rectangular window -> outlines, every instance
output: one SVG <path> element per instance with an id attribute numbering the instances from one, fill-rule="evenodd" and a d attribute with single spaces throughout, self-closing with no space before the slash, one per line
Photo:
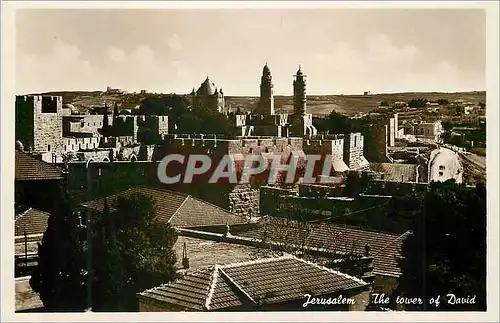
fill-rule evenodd
<path id="1" fill-rule="evenodd" d="M 64 146 L 64 151 L 68 150 L 67 149 L 67 146 L 65 144 Z"/>
<path id="2" fill-rule="evenodd" d="M 439 168 L 439 170 L 444 170 L 445 168 L 445 166 L 444 165 L 440 165 Z"/>
<path id="3" fill-rule="evenodd" d="M 48 146 L 48 151 L 52 150 L 51 149 L 51 146 L 49 144 Z"/>
<path id="4" fill-rule="evenodd" d="M 437 174 L 441 177 L 443 176 L 443 172 L 441 171 Z"/>

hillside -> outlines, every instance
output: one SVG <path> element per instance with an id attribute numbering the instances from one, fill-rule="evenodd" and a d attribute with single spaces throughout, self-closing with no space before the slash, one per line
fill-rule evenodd
<path id="1" fill-rule="evenodd" d="M 430 100 L 445 99 L 451 102 L 457 100 L 463 100 L 469 102 L 486 102 L 486 92 L 480 92 L 442 93 L 432 92 L 434 93 L 402 93 L 384 94 L 362 95 L 328 95 L 316 96 L 312 95 L 307 97 L 307 108 L 308 112 L 316 115 L 327 115 L 333 110 L 346 115 L 354 115 L 358 113 L 365 113 L 377 108 L 382 101 L 394 102 L 401 101 L 408 101 L 412 99 L 421 98 Z M 239 108 L 244 111 L 255 108 L 258 103 L 258 97 L 225 97 L 226 104 L 234 108 Z M 293 96 L 275 96 L 275 108 L 277 113 L 288 113 L 292 111 L 293 107 Z"/>
<path id="2" fill-rule="evenodd" d="M 333 110 L 343 114 L 352 116 L 358 113 L 365 113 L 377 108 L 381 101 L 395 102 L 400 101 L 408 101 L 412 99 L 421 98 L 430 100 L 445 99 L 451 102 L 457 100 L 462 100 L 475 103 L 480 102 L 486 102 L 486 91 L 470 92 L 446 93 L 433 92 L 423 93 L 398 93 L 363 95 L 309 95 L 307 99 L 307 108 L 308 112 L 317 115 L 327 115 Z M 71 103 L 78 107 L 85 108 L 98 105 L 102 105 L 105 101 L 112 105 L 115 102 L 122 103 L 122 106 L 132 108 L 140 103 L 140 101 L 149 94 L 109 94 L 100 91 L 86 92 L 76 92 L 63 91 L 59 92 L 48 92 L 42 94 L 51 95 L 62 95 L 64 103 Z M 241 111 L 247 111 L 255 109 L 258 103 L 259 97 L 237 96 L 225 96 L 225 104 L 233 109 L 240 108 Z M 290 113 L 293 108 L 293 96 L 275 96 L 275 109 L 277 113 Z"/>

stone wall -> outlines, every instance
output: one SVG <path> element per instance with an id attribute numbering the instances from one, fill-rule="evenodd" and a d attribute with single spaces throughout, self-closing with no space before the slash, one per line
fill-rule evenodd
<path id="1" fill-rule="evenodd" d="M 306 184 L 299 184 L 298 186 L 299 192 L 299 196 L 310 197 L 339 197 L 345 195 L 345 187 L 338 185 L 328 185 Z"/>
<path id="2" fill-rule="evenodd" d="M 259 205 L 260 215 L 263 216 L 275 213 L 278 202 L 280 196 L 289 195 L 296 195 L 296 191 L 292 189 L 285 189 L 277 187 L 267 186 L 260 186 L 260 195 Z"/>
<path id="3" fill-rule="evenodd" d="M 63 137 L 63 147 L 62 152 L 66 153 L 69 152 L 76 152 L 80 150 L 91 149 L 95 149 L 99 147 L 100 145 L 100 138 L 98 137 L 76 138 L 68 137 Z"/>
<path id="4" fill-rule="evenodd" d="M 238 215 L 245 216 L 251 215 L 255 216 L 259 215 L 259 189 L 252 188 L 250 184 L 237 184 L 229 193 L 229 211 Z"/>
<path id="5" fill-rule="evenodd" d="M 344 160 L 347 165 L 350 169 L 358 169 L 360 166 L 364 157 L 363 152 L 364 143 L 364 139 L 361 133 L 351 133 L 346 136 L 344 144 Z"/>
<path id="6" fill-rule="evenodd" d="M 305 139 L 303 149 L 306 154 L 310 154 L 331 155 L 334 159 L 344 160 L 344 136 L 340 134 L 337 138 L 331 139 Z"/>
<path id="7" fill-rule="evenodd" d="M 62 116 L 63 128 L 63 136 L 69 136 L 73 133 L 88 133 L 97 134 L 103 126 L 104 119 L 104 115 L 81 115 L 77 116 Z M 112 125 L 113 116 L 108 116 L 109 125 Z"/>
<path id="8" fill-rule="evenodd" d="M 34 116 L 34 137 L 33 150 L 36 152 L 53 152 L 57 153 L 61 152 L 63 147 L 62 142 L 62 124 L 61 120 L 62 116 L 62 97 L 44 96 L 34 96 L 33 102 Z"/>
<path id="9" fill-rule="evenodd" d="M 354 304 L 349 304 L 349 311 L 365 311 L 365 310 L 368 305 L 370 301 L 371 292 L 371 288 L 368 290 L 366 290 L 352 296 L 351 296 L 354 301 Z"/>

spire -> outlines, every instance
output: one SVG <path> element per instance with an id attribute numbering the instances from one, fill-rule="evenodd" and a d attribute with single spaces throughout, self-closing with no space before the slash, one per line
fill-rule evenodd
<path id="1" fill-rule="evenodd" d="M 299 64 L 299 69 L 298 67 L 297 75 L 302 75 L 303 73 L 301 70 L 301 64 Z"/>

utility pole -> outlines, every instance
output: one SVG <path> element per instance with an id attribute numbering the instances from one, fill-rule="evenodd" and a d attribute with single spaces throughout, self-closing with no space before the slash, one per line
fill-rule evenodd
<path id="1" fill-rule="evenodd" d="M 28 262 L 28 254 L 27 239 L 26 224 L 24 224 L 24 237 L 25 253 L 25 270 L 27 270 Z"/>
<path id="2" fill-rule="evenodd" d="M 86 211 L 87 215 L 87 267 L 88 265 L 87 272 L 87 311 L 92 311 L 92 240 L 91 217 L 92 213 L 88 207 Z M 93 159 L 89 159 L 86 164 L 87 193 L 87 199 L 90 200 L 92 199 L 91 176 L 91 171 L 89 165 L 92 160 Z"/>

